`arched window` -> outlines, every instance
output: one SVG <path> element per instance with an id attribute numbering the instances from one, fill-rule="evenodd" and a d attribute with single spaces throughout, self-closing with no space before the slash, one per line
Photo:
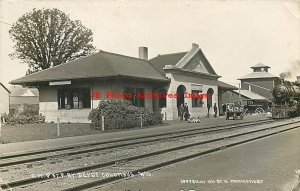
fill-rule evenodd
<path id="1" fill-rule="evenodd" d="M 177 107 L 178 109 L 180 105 L 185 103 L 184 94 L 186 91 L 186 87 L 183 85 L 179 85 L 176 92 L 177 96 Z"/>

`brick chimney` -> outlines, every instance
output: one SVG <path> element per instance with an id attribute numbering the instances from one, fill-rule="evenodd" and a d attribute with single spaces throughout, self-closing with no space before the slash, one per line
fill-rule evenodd
<path id="1" fill-rule="evenodd" d="M 148 60 L 148 48 L 146 47 L 139 47 L 139 58 L 141 59 Z"/>
<path id="2" fill-rule="evenodd" d="M 195 43 L 192 43 L 192 48 L 199 48 L 199 45 Z"/>

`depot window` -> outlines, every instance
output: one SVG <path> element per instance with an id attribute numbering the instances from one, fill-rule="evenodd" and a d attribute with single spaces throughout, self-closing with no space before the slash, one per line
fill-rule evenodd
<path id="1" fill-rule="evenodd" d="M 167 107 L 166 106 L 166 97 L 162 96 L 161 95 L 167 94 L 166 90 L 162 89 L 160 90 L 159 91 L 160 96 L 161 96 L 159 99 L 159 108 Z"/>
<path id="2" fill-rule="evenodd" d="M 145 106 L 145 99 L 141 98 L 138 98 L 137 96 L 139 92 L 140 94 L 144 95 L 144 91 L 145 92 L 143 88 L 135 88 L 125 87 L 124 89 L 124 93 L 133 95 L 130 97 L 132 98 L 124 98 L 126 99 L 130 101 L 131 101 L 131 102 L 134 106 L 143 107 Z"/>
<path id="3" fill-rule="evenodd" d="M 199 97 L 192 97 L 192 107 L 203 107 L 204 104 L 203 99 L 200 95 Z M 200 90 L 192 90 L 192 94 L 194 95 L 198 94 L 196 95 L 202 94 L 202 91 Z"/>
<path id="4" fill-rule="evenodd" d="M 90 88 L 76 88 L 72 89 L 62 89 L 58 90 L 58 108 L 61 109 L 76 109 L 89 108 L 91 107 L 91 103 Z"/>

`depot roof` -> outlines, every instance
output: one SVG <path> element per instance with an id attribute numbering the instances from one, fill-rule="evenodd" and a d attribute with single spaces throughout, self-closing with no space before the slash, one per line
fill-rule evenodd
<path id="1" fill-rule="evenodd" d="M 17 79 L 10 82 L 12 84 L 23 84 L 53 81 L 80 79 L 98 78 L 105 77 L 115 77 L 119 76 L 145 79 L 163 81 L 170 81 L 164 76 L 154 67 L 146 60 L 136 58 L 118 54 L 102 51 L 101 51 L 92 55 L 63 64 L 38 72 Z"/>

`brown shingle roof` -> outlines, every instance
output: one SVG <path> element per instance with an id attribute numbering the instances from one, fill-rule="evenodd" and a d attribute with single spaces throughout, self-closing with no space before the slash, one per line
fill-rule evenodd
<path id="1" fill-rule="evenodd" d="M 151 65 L 148 61 L 136 58 L 108 52 L 101 51 L 92 55 L 79 59 L 63 64 L 32 74 L 26 76 L 12 81 L 11 84 L 21 84 L 41 82 L 78 79 L 121 76 L 133 77 L 138 78 L 158 80 L 165 81 L 169 80 L 161 74 L 158 70 Z"/>
<path id="2" fill-rule="evenodd" d="M 179 70 L 184 70 L 184 66 L 189 60 L 195 56 L 195 54 L 200 54 L 201 60 L 201 62 L 205 63 L 208 71 L 208 74 L 204 72 L 203 74 L 206 74 L 212 76 L 220 77 L 222 76 L 218 76 L 209 62 L 204 54 L 201 49 L 197 46 L 198 47 L 194 47 L 188 52 L 182 52 L 169 54 L 159 55 L 156 57 L 149 60 L 150 63 L 155 67 L 163 74 L 165 74 L 164 67 L 167 65 L 172 65 L 177 67 L 181 69 Z M 194 71 L 188 71 L 191 72 L 196 72 Z"/>
<path id="3" fill-rule="evenodd" d="M 221 81 L 217 81 L 217 86 L 222 89 L 230 90 L 234 90 L 238 89 L 238 88 L 234 86 Z"/>
<path id="4" fill-rule="evenodd" d="M 162 55 L 158 55 L 158 56 L 153 58 L 148 61 L 163 74 L 165 73 L 163 69 L 165 65 L 174 65 L 178 63 L 188 52 L 180 52 L 178 53 L 166 54 Z"/>

